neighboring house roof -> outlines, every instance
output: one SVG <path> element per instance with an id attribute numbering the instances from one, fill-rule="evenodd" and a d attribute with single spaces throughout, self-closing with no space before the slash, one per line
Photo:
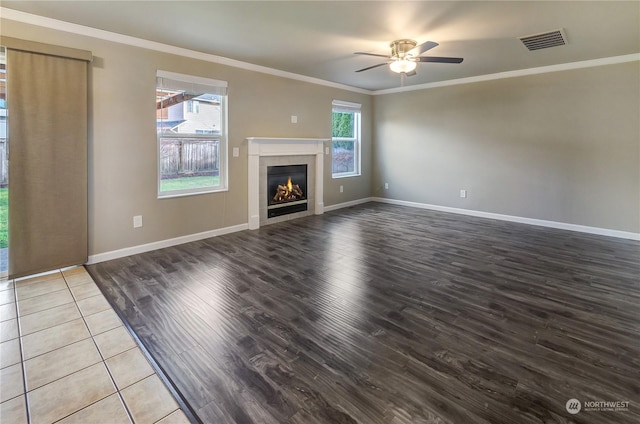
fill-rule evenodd
<path id="1" fill-rule="evenodd" d="M 183 120 L 170 120 L 172 121 L 167 120 L 157 119 L 157 128 L 163 130 L 169 130 L 173 129 L 186 121 L 187 120 L 181 119 Z"/>
<path id="2" fill-rule="evenodd" d="M 216 95 L 206 93 L 192 99 L 193 100 L 210 102 L 214 103 L 218 103 L 220 102 L 219 95 Z"/>

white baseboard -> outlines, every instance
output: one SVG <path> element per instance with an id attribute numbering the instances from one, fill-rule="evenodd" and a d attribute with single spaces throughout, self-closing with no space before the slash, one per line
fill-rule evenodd
<path id="1" fill-rule="evenodd" d="M 145 244 L 92 255 L 88 257 L 87 265 L 89 265 L 120 258 L 132 255 L 173 246 L 190 242 L 241 231 L 248 229 L 247 223 L 208 231 L 154 242 Z"/>
<path id="2" fill-rule="evenodd" d="M 346 202 L 340 203 L 334 205 L 326 206 L 324 208 L 324 212 L 328 212 L 348 207 L 354 206 L 373 201 L 373 197 L 366 197 L 368 198 L 364 198 Z"/>
<path id="3" fill-rule="evenodd" d="M 640 241 L 640 233 L 627 232 L 623 231 L 558 222 L 538 219 L 515 216 L 450 207 L 427 204 L 377 197 L 372 197 L 371 201 L 392 204 L 452 213 L 499 220 L 514 222 L 553 228 L 586 233 Z"/>
<path id="4" fill-rule="evenodd" d="M 250 228 L 249 223 L 233 226 L 179 237 L 125 248 L 93 255 L 90 255 L 86 264 L 89 265 L 146 252 L 204 239 L 245 230 Z M 373 198 L 365 198 L 352 201 L 324 207 L 324 212 L 330 211 L 361 204 L 371 202 Z"/>
<path id="5" fill-rule="evenodd" d="M 635 233 L 609 229 L 530 218 L 442 206 L 378 197 L 369 197 L 323 207 L 324 211 L 328 212 L 373 201 L 377 202 L 459 214 L 472 216 L 520 223 L 586 233 L 640 241 L 640 233 Z M 189 235 L 101 253 L 89 256 L 87 263 L 88 265 L 168 247 L 245 230 L 249 228 L 248 223 L 237 225 Z"/>

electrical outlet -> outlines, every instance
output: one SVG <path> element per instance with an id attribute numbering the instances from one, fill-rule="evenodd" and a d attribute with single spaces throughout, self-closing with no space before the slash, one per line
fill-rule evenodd
<path id="1" fill-rule="evenodd" d="M 460 197 L 462 198 L 466 198 L 467 196 L 467 190 L 461 189 L 460 192 Z"/>
<path id="2" fill-rule="evenodd" d="M 135 228 L 139 228 L 143 226 L 143 219 L 142 215 L 138 215 L 133 217 L 133 227 Z"/>
<path id="3" fill-rule="evenodd" d="M 237 147 L 233 147 L 232 153 L 233 155 L 233 157 L 239 157 L 239 148 Z"/>
<path id="4" fill-rule="evenodd" d="M 330 154 L 330 149 L 331 148 L 327 147 L 325 149 L 325 154 L 328 155 Z"/>
<path id="5" fill-rule="evenodd" d="M 340 185 L 339 188 L 340 193 L 343 193 L 344 192 L 344 188 L 343 185 Z"/>
<path id="6" fill-rule="evenodd" d="M 296 124 L 298 121 L 298 117 L 295 115 L 291 115 L 291 122 L 292 124 Z"/>
<path id="7" fill-rule="evenodd" d="M 384 190 L 389 189 L 389 185 L 386 181 L 384 184 L 384 189 L 386 189 Z"/>

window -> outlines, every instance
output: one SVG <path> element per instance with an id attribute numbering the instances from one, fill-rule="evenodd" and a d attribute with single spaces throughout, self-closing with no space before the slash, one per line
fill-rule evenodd
<path id="1" fill-rule="evenodd" d="M 227 101 L 226 82 L 205 78 L 157 71 L 156 98 L 158 149 L 158 197 L 171 197 L 227 190 L 227 162 L 226 107 Z"/>
<path id="2" fill-rule="evenodd" d="M 187 112 L 192 113 L 199 113 L 199 101 L 195 101 L 191 100 L 193 101 L 187 101 Z"/>
<path id="3" fill-rule="evenodd" d="M 359 104 L 334 100 L 332 103 L 332 177 L 336 178 L 354 176 L 360 175 L 361 124 L 361 105 Z"/>

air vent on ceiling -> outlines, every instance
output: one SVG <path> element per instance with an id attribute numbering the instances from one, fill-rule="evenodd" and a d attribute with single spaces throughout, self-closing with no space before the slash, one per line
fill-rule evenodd
<path id="1" fill-rule="evenodd" d="M 531 51 L 553 47 L 565 45 L 567 44 L 566 37 L 563 30 L 561 29 L 544 33 L 521 37 L 519 38 L 527 48 Z"/>

